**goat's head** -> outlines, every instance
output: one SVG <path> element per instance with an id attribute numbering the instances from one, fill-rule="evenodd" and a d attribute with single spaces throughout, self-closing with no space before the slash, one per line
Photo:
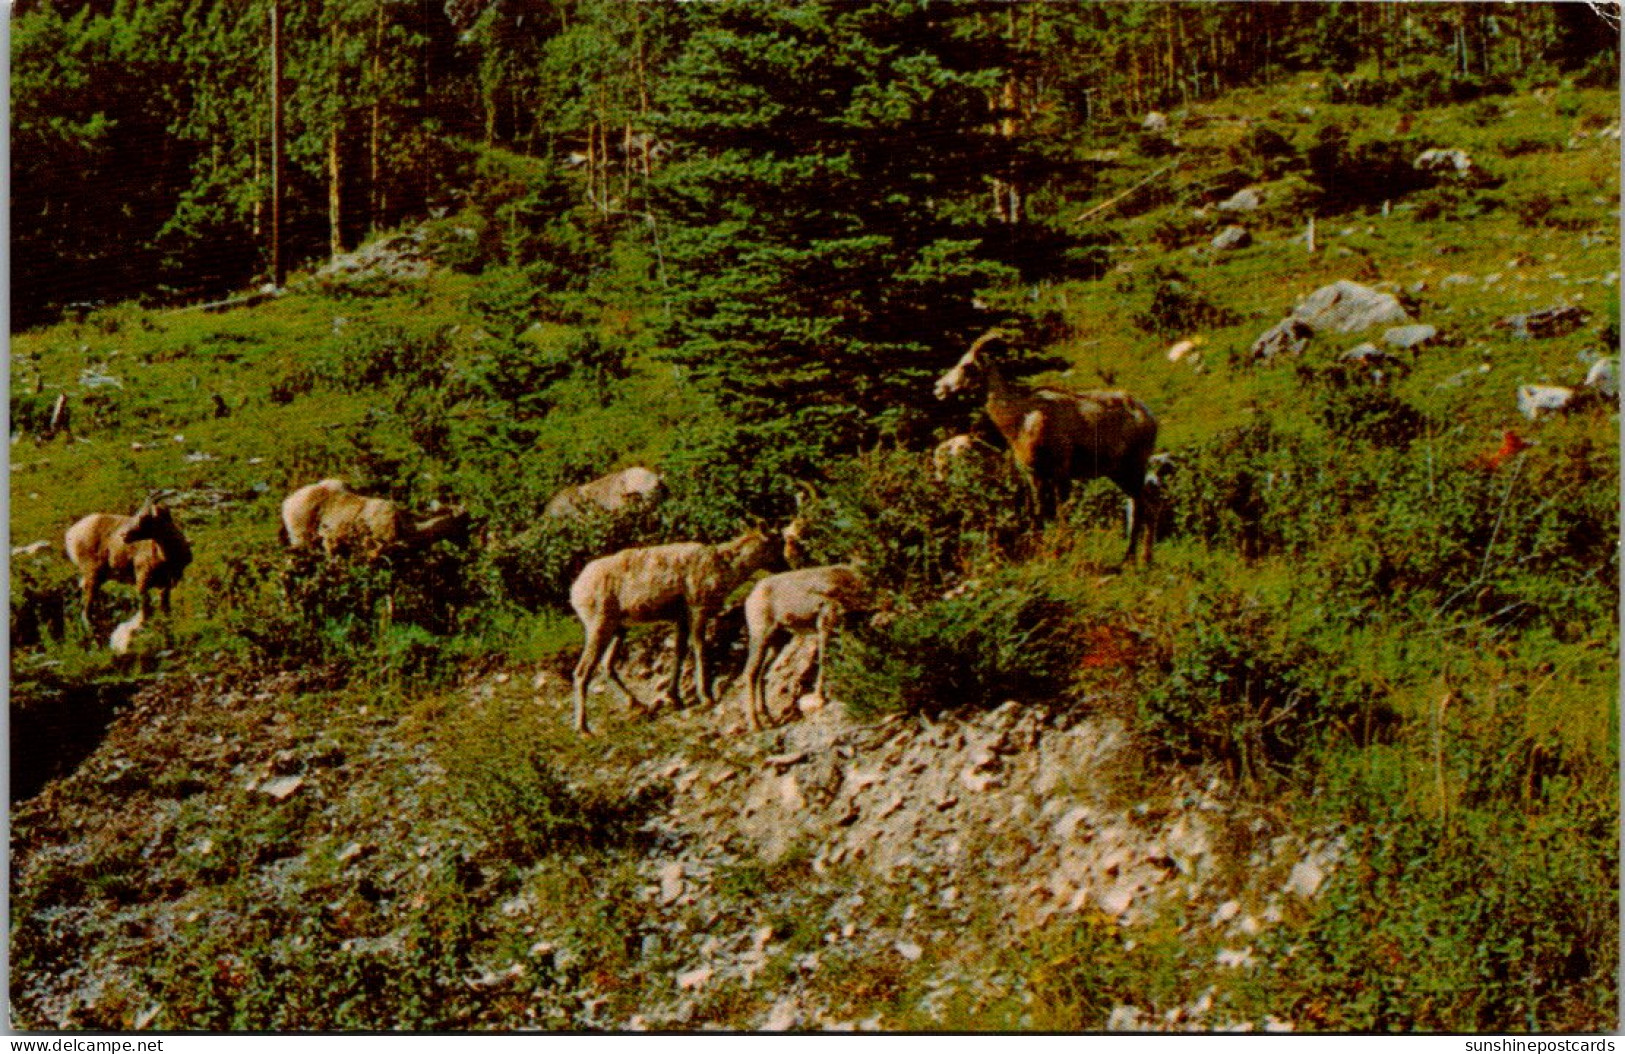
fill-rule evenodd
<path id="1" fill-rule="evenodd" d="M 1008 335 L 1001 329 L 992 329 L 977 339 L 955 365 L 938 379 L 933 389 L 937 399 L 945 399 L 980 382 L 988 369 L 988 348 L 1008 344 Z"/>
<path id="2" fill-rule="evenodd" d="M 123 532 L 126 541 L 155 540 L 159 541 L 175 537 L 178 533 L 169 509 L 155 500 L 149 499 L 135 515 Z"/>

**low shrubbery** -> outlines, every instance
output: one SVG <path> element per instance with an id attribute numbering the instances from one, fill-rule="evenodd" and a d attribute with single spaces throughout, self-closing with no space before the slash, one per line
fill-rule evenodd
<path id="1" fill-rule="evenodd" d="M 833 656 L 828 677 L 855 716 L 872 716 L 893 713 L 934 713 L 950 709 L 991 707 L 1009 699 L 1037 700 L 1054 698 L 1069 689 L 1082 648 L 1075 606 L 1009 577 L 1002 577 L 904 612 L 852 633 Z"/>

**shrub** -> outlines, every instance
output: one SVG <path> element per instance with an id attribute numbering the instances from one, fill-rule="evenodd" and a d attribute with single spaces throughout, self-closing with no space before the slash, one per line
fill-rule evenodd
<path id="1" fill-rule="evenodd" d="M 1323 366 L 1301 363 L 1296 371 L 1300 383 L 1317 397 L 1317 415 L 1331 436 L 1382 446 L 1405 448 L 1429 428 L 1429 420 L 1421 411 L 1396 393 L 1387 381 L 1392 377 L 1380 378 L 1368 367 L 1359 363 L 1338 362 Z"/>
<path id="2" fill-rule="evenodd" d="M 1290 1005 L 1292 1020 L 1321 1031 L 1586 1032 L 1614 1028 L 1617 1011 L 1618 912 L 1616 890 L 1618 838 L 1613 803 L 1571 797 L 1564 806 L 1532 816 L 1515 811 L 1473 812 L 1452 828 L 1381 801 L 1361 803 L 1377 813 L 1344 833 L 1351 852 L 1316 902 L 1307 927 L 1273 930 L 1264 940 L 1269 976 L 1258 983 L 1273 994 L 1272 1006 Z"/>
<path id="3" fill-rule="evenodd" d="M 1003 562 L 1012 555 L 1027 525 L 1026 493 L 1013 465 L 1004 454 L 993 457 L 991 464 L 961 463 L 953 465 L 946 481 L 935 481 L 924 455 L 895 450 L 870 452 L 836 466 L 823 493 L 806 511 L 809 527 L 806 543 L 814 561 L 862 560 L 871 579 L 883 589 L 921 596 Z"/>
<path id="4" fill-rule="evenodd" d="M 1153 267 L 1148 276 L 1152 284 L 1151 300 L 1146 309 L 1134 315 L 1131 321 L 1142 330 L 1167 338 L 1183 335 L 1205 328 L 1219 328 L 1236 324 L 1240 318 L 1233 312 L 1212 302 L 1186 275 L 1175 269 L 1158 265 Z"/>
<path id="5" fill-rule="evenodd" d="M 1200 592 L 1190 604 L 1185 624 L 1174 627 L 1164 640 L 1165 656 L 1143 690 L 1140 712 L 1142 730 L 1161 753 L 1179 762 L 1220 764 L 1236 779 L 1257 783 L 1292 767 L 1301 753 L 1320 744 L 1325 733 L 1368 704 L 1364 690 L 1329 657 L 1292 632 L 1287 613 L 1227 589 Z"/>
<path id="6" fill-rule="evenodd" d="M 1422 188 L 1432 182 L 1432 176 L 1415 170 L 1413 163 L 1418 151 L 1415 144 L 1407 140 L 1394 141 L 1380 140 L 1354 144 L 1343 128 L 1328 124 L 1317 133 L 1316 140 L 1306 153 L 1311 179 L 1321 190 L 1323 206 L 1331 210 L 1341 210 L 1374 205 Z"/>
<path id="7" fill-rule="evenodd" d="M 1009 579 L 955 593 L 876 626 L 852 633 L 831 657 L 829 679 L 851 712 L 858 716 L 996 705 L 1010 699 L 1031 700 L 1057 696 L 1069 688 L 1081 650 L 1076 611 L 1068 605 L 1028 585 Z"/>

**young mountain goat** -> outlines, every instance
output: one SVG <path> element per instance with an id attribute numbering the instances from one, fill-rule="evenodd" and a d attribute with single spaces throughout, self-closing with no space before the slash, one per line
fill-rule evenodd
<path id="1" fill-rule="evenodd" d="M 990 350 L 1008 342 L 1005 334 L 996 328 L 978 339 L 953 368 L 936 381 L 935 393 L 940 400 L 983 382 L 987 390 L 986 411 L 1007 442 L 1028 485 L 1029 497 L 1040 520 L 1049 518 L 1068 495 L 1072 481 L 1105 477 L 1115 483 L 1129 498 L 1128 547 L 1124 563 L 1134 561 L 1137 541 L 1143 541 L 1144 560 L 1151 563 L 1158 490 L 1146 487 L 1147 467 L 1156 443 L 1158 423 L 1148 408 L 1131 394 L 1120 390 L 1072 391 L 1047 387 L 1031 387 L 1007 380 L 997 367 Z"/>
<path id="2" fill-rule="evenodd" d="M 191 549 L 167 508 L 150 498 L 133 517 L 101 513 L 86 515 L 68 529 L 63 539 L 67 557 L 81 573 L 82 621 L 86 629 L 94 633 L 91 616 L 93 603 L 102 583 L 109 580 L 135 585 L 140 601 L 140 619 L 143 624 L 152 614 L 148 590 L 158 589 L 162 612 L 167 615 L 170 609 L 170 593 L 193 558 Z"/>
<path id="3" fill-rule="evenodd" d="M 766 671 L 771 665 L 767 658 L 773 636 L 781 629 L 789 631 L 793 637 L 817 631 L 817 678 L 815 692 L 821 699 L 824 688 L 825 656 L 829 638 L 845 612 L 865 610 L 873 598 L 868 584 L 854 565 L 833 565 L 796 570 L 770 576 L 758 582 L 744 603 L 749 637 L 749 648 L 745 671 L 747 716 L 751 730 L 759 730 L 770 717 L 765 700 Z"/>
<path id="4" fill-rule="evenodd" d="M 585 627 L 585 644 L 573 678 L 575 729 L 586 735 L 585 691 L 602 658 L 610 679 L 632 703 L 651 713 L 658 709 L 636 699 L 615 670 L 615 657 L 628 623 L 670 621 L 676 624 L 675 664 L 665 697 L 674 706 L 679 704 L 685 649 L 691 636 L 697 696 L 706 704 L 715 705 L 704 667 L 704 634 L 729 594 L 756 571 L 782 565 L 787 539 L 757 527 L 728 542 L 717 545 L 686 542 L 625 550 L 590 562 L 575 580 L 570 592 L 570 603 Z"/>
<path id="5" fill-rule="evenodd" d="M 355 495 L 341 479 L 326 479 L 294 491 L 283 501 L 281 537 L 291 549 L 302 549 L 319 542 L 328 556 L 352 550 L 370 562 L 398 548 L 424 548 L 440 539 L 464 535 L 469 525 L 468 512 L 456 506 L 424 518 L 414 519 L 389 500 Z"/>

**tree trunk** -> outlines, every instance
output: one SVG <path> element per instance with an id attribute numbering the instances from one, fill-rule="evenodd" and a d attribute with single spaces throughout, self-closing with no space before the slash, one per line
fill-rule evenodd
<path id="1" fill-rule="evenodd" d="M 284 169 L 283 142 L 282 37 L 282 22 L 280 0 L 271 0 L 271 218 L 270 259 L 271 281 L 279 289 L 285 284 L 286 273 L 282 250 L 282 208 Z"/>
<path id="2" fill-rule="evenodd" d="M 342 204 L 340 142 L 344 111 L 342 103 L 342 76 L 339 64 L 341 39 L 339 22 L 335 19 L 331 32 L 332 59 L 333 63 L 332 96 L 335 107 L 327 143 L 328 195 L 330 239 L 330 255 L 335 258 L 343 252 L 342 221 Z"/>

